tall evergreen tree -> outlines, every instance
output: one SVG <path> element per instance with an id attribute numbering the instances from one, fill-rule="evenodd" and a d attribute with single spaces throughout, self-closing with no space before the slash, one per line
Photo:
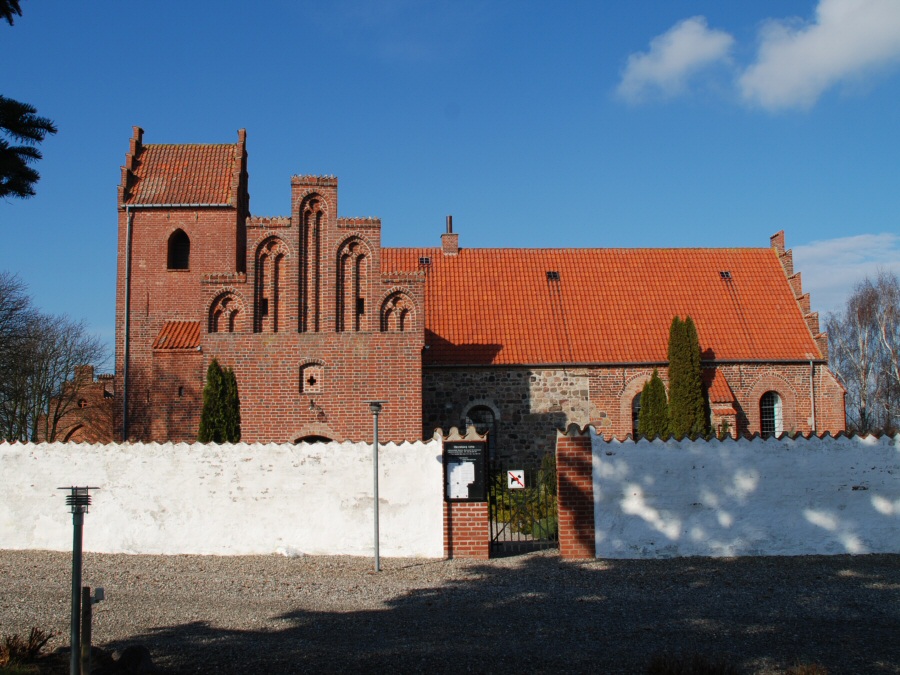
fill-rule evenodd
<path id="1" fill-rule="evenodd" d="M 668 349 L 669 371 L 669 432 L 678 439 L 688 436 L 692 437 L 709 434 L 709 421 L 707 411 L 706 395 L 703 388 L 699 340 L 694 321 L 688 316 L 684 322 L 677 315 L 671 323 Z"/>
<path id="2" fill-rule="evenodd" d="M 638 434 L 651 440 L 657 437 L 667 438 L 669 434 L 668 427 L 668 404 L 665 386 L 658 374 L 658 370 L 654 369 L 651 378 L 644 385 L 641 396 L 641 404 L 638 422 Z"/>
<path id="3" fill-rule="evenodd" d="M 241 427 L 240 404 L 236 377 L 234 372 L 231 368 L 227 368 L 224 372 L 225 398 L 225 437 L 227 442 L 234 443 L 239 442 L 241 437 Z"/>
<path id="4" fill-rule="evenodd" d="M 198 441 L 202 443 L 220 443 L 224 442 L 223 430 L 224 426 L 224 419 L 222 402 L 224 397 L 224 389 L 223 372 L 217 360 L 213 357 L 207 369 L 206 381 L 203 392 L 203 406 L 198 434 Z"/>
<path id="5" fill-rule="evenodd" d="M 223 370 L 214 357 L 208 367 L 205 387 L 203 393 L 203 407 L 197 441 L 204 443 L 233 443 L 240 441 L 240 408 L 236 376 L 230 368 Z"/>

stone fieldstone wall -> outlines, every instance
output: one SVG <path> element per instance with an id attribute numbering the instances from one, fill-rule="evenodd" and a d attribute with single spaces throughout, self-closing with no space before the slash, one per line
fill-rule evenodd
<path id="1" fill-rule="evenodd" d="M 590 424 L 606 439 L 623 439 L 633 432 L 632 403 L 654 370 L 651 366 L 599 367 L 575 368 L 486 367 L 454 368 L 425 367 L 423 371 L 423 437 L 430 437 L 436 429 L 464 428 L 469 411 L 482 406 L 493 412 L 496 422 L 491 443 L 498 458 L 537 459 L 554 450 L 557 432 L 574 423 L 580 427 Z M 816 365 L 812 381 L 816 410 L 811 407 L 810 384 L 810 364 L 757 364 L 727 364 L 718 366 L 736 397 L 728 428 L 731 434 L 745 436 L 760 432 L 759 406 L 761 397 L 768 391 L 777 391 L 782 401 L 783 429 L 791 433 L 836 433 L 845 430 L 843 391 L 826 366 Z M 664 382 L 668 381 L 667 369 L 660 365 L 659 372 Z M 713 416 L 714 425 L 721 425 L 721 418 Z"/>
<path id="2" fill-rule="evenodd" d="M 423 435 L 429 438 L 436 428 L 464 427 L 467 414 L 475 407 L 483 406 L 492 410 L 496 419 L 495 450 L 497 457 L 505 458 L 538 459 L 555 449 L 556 431 L 574 422 L 582 427 L 592 421 L 588 369 L 555 369 L 511 368 L 426 369 L 423 374 Z"/>

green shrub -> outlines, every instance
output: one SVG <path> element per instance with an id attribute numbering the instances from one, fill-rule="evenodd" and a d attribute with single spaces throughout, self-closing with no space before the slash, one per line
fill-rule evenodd
<path id="1" fill-rule="evenodd" d="M 557 506 L 557 481 L 556 458 L 554 453 L 549 453 L 542 458 L 541 466 L 534 480 L 526 488 L 516 489 L 509 489 L 506 472 L 497 472 L 489 486 L 489 499 L 495 506 L 495 517 L 498 522 L 508 523 L 512 532 L 532 535 L 538 538 L 556 538 L 558 531 Z"/>

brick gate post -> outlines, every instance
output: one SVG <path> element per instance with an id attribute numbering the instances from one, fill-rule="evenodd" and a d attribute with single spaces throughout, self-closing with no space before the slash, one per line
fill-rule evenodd
<path id="1" fill-rule="evenodd" d="M 559 431 L 557 435 L 556 457 L 557 461 L 557 483 L 560 556 L 564 559 L 580 559 L 596 557 L 594 507 L 592 475 L 592 451 L 590 427 L 579 430 L 576 424 L 571 424 L 565 432 Z"/>
<path id="2" fill-rule="evenodd" d="M 486 559 L 490 557 L 490 536 L 488 506 L 487 502 L 463 503 L 444 502 L 444 553 L 446 558 L 467 558 Z"/>

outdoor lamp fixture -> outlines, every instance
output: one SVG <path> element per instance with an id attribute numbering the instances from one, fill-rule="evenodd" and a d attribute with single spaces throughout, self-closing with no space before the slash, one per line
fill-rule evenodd
<path id="1" fill-rule="evenodd" d="M 81 594 L 82 572 L 82 541 L 84 514 L 88 512 L 91 501 L 90 491 L 99 487 L 78 487 L 72 486 L 57 488 L 61 490 L 69 490 L 70 494 L 66 498 L 66 505 L 70 507 L 73 518 L 72 592 L 71 609 L 71 644 L 70 675 L 80 675 L 81 671 Z"/>
<path id="2" fill-rule="evenodd" d="M 367 403 L 374 419 L 373 460 L 374 488 L 374 538 L 375 572 L 381 571 L 380 563 L 379 546 L 379 505 L 378 472 L 378 448 L 379 444 L 378 433 L 378 427 L 379 415 L 381 412 L 385 401 L 369 401 Z"/>

